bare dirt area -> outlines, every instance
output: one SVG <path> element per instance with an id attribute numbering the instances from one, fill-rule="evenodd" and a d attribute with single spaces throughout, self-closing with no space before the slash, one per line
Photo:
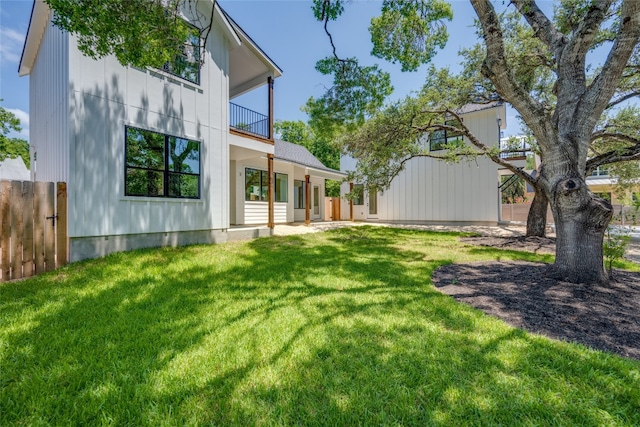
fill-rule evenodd
<path id="1" fill-rule="evenodd" d="M 436 270 L 432 278 L 434 284 L 439 291 L 501 319 L 513 326 L 556 339 L 580 343 L 593 348 L 613 352 L 626 357 L 640 359 L 640 272 L 614 271 L 615 280 L 607 286 L 576 284 L 547 278 L 545 264 L 512 261 L 514 262 L 490 262 L 446 265 Z M 490 238 L 478 238 L 486 245 L 493 239 L 497 247 L 515 249 L 508 246 L 517 244 L 518 238 Z M 525 244 L 533 251 L 549 251 L 548 243 L 530 241 Z"/>
<path id="2" fill-rule="evenodd" d="M 551 237 L 531 237 L 519 236 L 511 237 L 489 236 L 476 237 L 462 238 L 459 241 L 470 244 L 482 246 L 493 247 L 500 249 L 514 250 L 538 253 L 555 254 L 555 238 Z"/>

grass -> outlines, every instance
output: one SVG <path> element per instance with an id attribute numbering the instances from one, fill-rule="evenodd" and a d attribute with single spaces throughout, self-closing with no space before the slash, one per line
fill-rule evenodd
<path id="1" fill-rule="evenodd" d="M 555 341 L 520 331 L 436 292 L 429 280 L 434 268 L 447 263 L 497 259 L 551 262 L 551 257 L 462 245 L 455 234 L 368 227 L 359 227 L 309 235 L 271 238 L 223 245 L 137 251 L 76 264 L 32 279 L 0 285 L 0 425 L 221 425 L 228 426 L 277 425 L 578 425 L 583 426 L 640 425 L 640 363 L 577 345 Z"/>

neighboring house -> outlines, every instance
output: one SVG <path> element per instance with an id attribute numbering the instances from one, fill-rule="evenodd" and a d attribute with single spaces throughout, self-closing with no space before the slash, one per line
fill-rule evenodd
<path id="1" fill-rule="evenodd" d="M 305 218 L 299 213 L 298 182 L 306 179 L 313 188 L 310 196 L 303 199 L 312 215 L 322 193 L 323 177 L 337 177 L 340 173 L 305 164 L 305 159 L 288 158 L 286 148 L 280 155 L 273 139 L 273 83 L 283 72 L 214 0 L 196 2 L 202 16 L 213 16 L 213 24 L 206 41 L 195 36 L 185 41 L 184 55 L 160 70 L 122 67 L 113 56 L 97 60 L 83 56 L 77 48 L 76 38 L 52 25 L 50 8 L 41 0 L 35 0 L 18 74 L 30 76 L 30 140 L 35 181 L 66 181 L 68 190 L 68 235 L 71 261 L 142 247 L 199 243 L 223 242 L 241 236 L 269 235 L 271 230 L 264 226 L 243 235 L 230 225 L 267 224 Z M 231 102 L 234 98 L 260 87 L 266 93 L 268 112 L 264 114 L 252 111 Z M 265 183 L 270 175 L 276 180 L 271 200 Z M 189 22 L 197 22 L 190 14 L 193 10 L 184 10 L 183 18 Z"/>
<path id="2" fill-rule="evenodd" d="M 18 157 L 14 159 L 10 158 L 6 158 L 2 161 L 0 161 L 0 180 L 8 180 L 25 181 L 29 181 L 31 176 L 30 171 L 27 169 L 25 164 L 21 157 Z"/>
<path id="3" fill-rule="evenodd" d="M 624 199 L 620 199 L 614 190 L 617 183 L 617 179 L 610 176 L 609 173 L 609 169 L 605 166 L 598 167 L 587 177 L 586 182 L 590 190 L 594 193 L 608 200 L 615 205 L 628 205 L 633 201 L 637 201 L 640 189 L 640 183 L 636 185 L 634 189 L 627 190 Z"/>
<path id="4" fill-rule="evenodd" d="M 586 177 L 586 183 L 592 192 L 610 201 L 615 205 L 623 205 L 637 199 L 637 193 L 640 188 L 640 184 L 634 188 L 626 191 L 625 199 L 620 199 L 614 190 L 617 180 L 609 175 L 609 170 L 607 166 L 599 166 L 590 175 Z M 517 166 L 524 167 L 535 177 L 536 171 L 531 169 L 537 169 L 540 165 L 540 158 L 532 152 L 527 136 L 521 135 L 513 137 L 501 139 L 501 149 L 512 149 L 511 153 L 503 153 L 500 157 L 507 158 L 515 163 Z M 525 188 L 526 198 L 532 201 L 535 191 L 531 185 L 526 184 Z M 506 176 L 513 176 L 512 172 L 504 168 L 500 173 Z M 528 157 L 530 161 L 527 167 L 526 161 Z"/>
<path id="5" fill-rule="evenodd" d="M 411 223 L 462 223 L 497 224 L 500 205 L 498 165 L 484 156 L 470 162 L 465 161 L 455 164 L 451 164 L 428 157 L 418 157 L 407 162 L 404 169 L 393 180 L 388 190 L 364 192 L 363 197 L 353 201 L 353 219 Z M 466 126 L 486 145 L 495 146 L 499 143 L 500 129 L 506 128 L 506 108 L 503 102 L 495 102 L 490 104 L 464 106 L 459 112 Z M 344 172 L 355 169 L 356 163 L 352 158 L 342 157 L 340 169 Z M 348 202 L 342 201 L 341 218 L 349 219 L 350 207 Z M 442 142 L 463 138 L 459 135 L 449 135 L 445 133 L 439 137 Z M 436 138 L 431 138 L 431 151 L 439 151 L 440 147 Z M 349 192 L 349 183 L 343 183 L 340 191 L 344 194 Z"/>

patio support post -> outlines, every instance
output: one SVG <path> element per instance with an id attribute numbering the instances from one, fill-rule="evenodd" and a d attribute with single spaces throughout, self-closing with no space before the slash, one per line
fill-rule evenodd
<path id="1" fill-rule="evenodd" d="M 269 114 L 268 112 L 269 119 L 268 117 L 269 129 L 269 139 L 274 142 L 274 95 L 273 97 L 274 91 L 274 81 L 273 77 L 269 76 L 268 79 L 268 100 L 269 106 L 268 105 Z"/>
<path id="2" fill-rule="evenodd" d="M 306 174 L 308 175 L 305 175 L 305 189 L 306 193 L 305 202 L 305 224 L 308 225 L 310 224 L 310 198 L 311 194 L 310 187 L 310 175 Z"/>
<path id="3" fill-rule="evenodd" d="M 353 200 L 353 198 L 352 200 L 352 197 L 349 201 L 349 219 L 352 223 L 354 220 Z M 349 190 L 352 194 L 354 185 L 353 182 L 350 182 L 349 185 Z"/>
<path id="4" fill-rule="evenodd" d="M 274 154 L 267 154 L 268 168 L 268 227 L 272 229 L 274 228 L 274 178 L 273 164 L 274 158 Z"/>

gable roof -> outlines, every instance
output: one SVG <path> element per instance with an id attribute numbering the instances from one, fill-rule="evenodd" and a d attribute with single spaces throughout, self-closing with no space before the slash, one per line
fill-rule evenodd
<path id="1" fill-rule="evenodd" d="M 219 5 L 217 1 L 212 0 L 214 9 L 213 14 L 214 21 L 219 24 L 228 40 L 231 51 L 237 48 L 241 48 L 248 51 L 243 56 L 256 56 L 256 63 L 262 63 L 264 68 L 275 78 L 282 75 L 282 71 L 246 33 Z M 35 62 L 51 11 L 50 7 L 42 0 L 34 0 L 28 28 L 18 69 L 19 76 L 29 75 Z"/>
<path id="2" fill-rule="evenodd" d="M 498 100 L 500 101 L 493 101 L 486 103 L 474 103 L 466 104 L 456 110 L 456 113 L 461 114 L 466 114 L 483 110 L 500 107 L 504 105 L 504 101 Z"/>
<path id="3" fill-rule="evenodd" d="M 335 174 L 336 176 L 327 179 L 340 179 L 346 177 L 346 174 L 337 170 L 329 168 L 323 164 L 310 152 L 303 146 L 278 139 L 274 139 L 274 156 L 276 159 L 286 161 L 291 163 L 318 171 L 327 172 L 330 174 Z"/>
<path id="4" fill-rule="evenodd" d="M 14 158 L 7 158 L 0 162 L 0 179 L 2 180 L 31 181 L 30 171 L 26 167 L 25 163 L 21 157 Z"/>

